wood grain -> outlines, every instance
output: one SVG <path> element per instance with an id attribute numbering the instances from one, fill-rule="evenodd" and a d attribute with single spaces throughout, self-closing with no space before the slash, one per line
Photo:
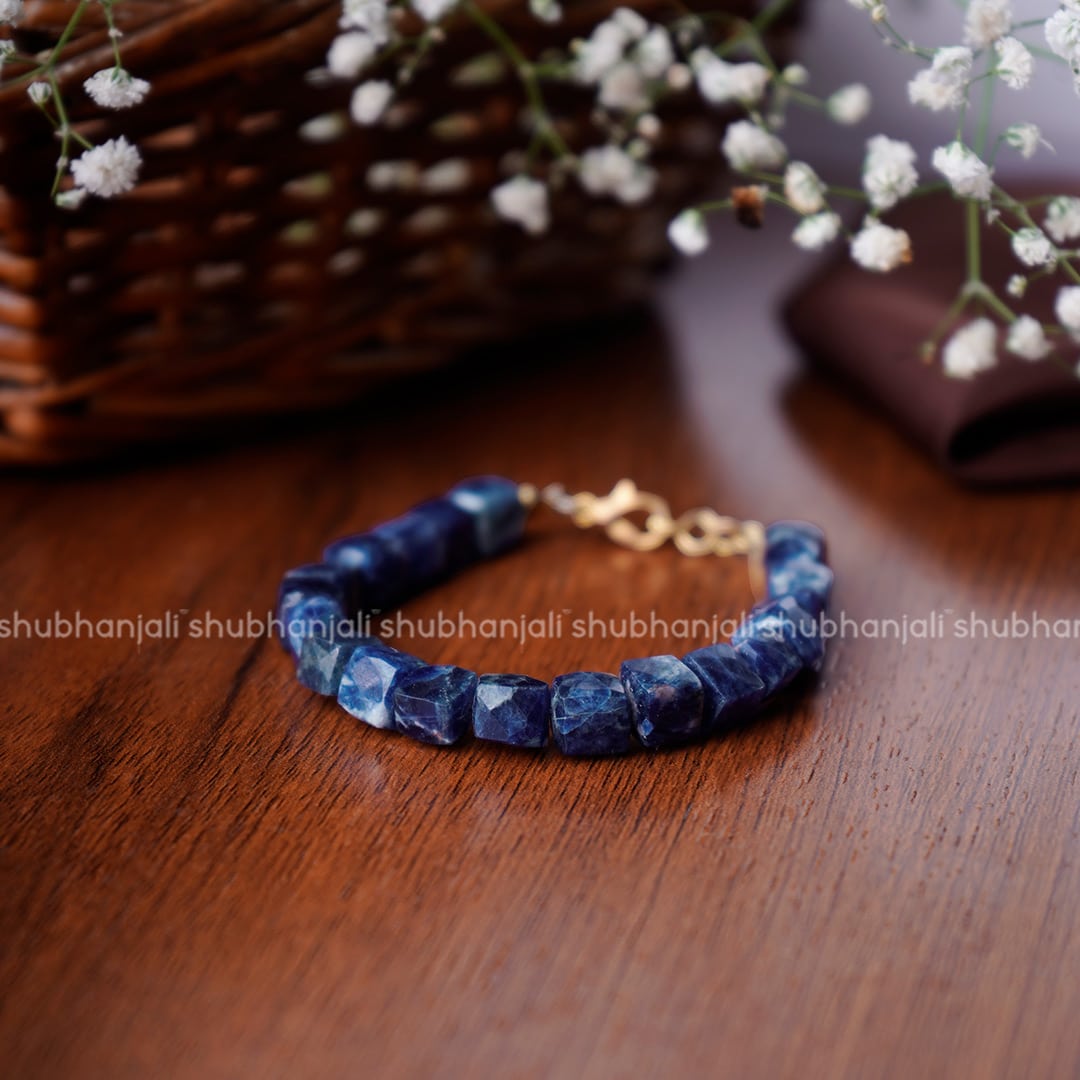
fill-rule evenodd
<path id="1" fill-rule="evenodd" d="M 1076 640 L 837 640 L 820 683 L 733 737 L 677 753 L 588 763 L 472 745 L 444 753 L 361 727 L 297 685 L 277 645 L 257 639 L 175 641 L 0 641 L 0 1056 L 6 1076 L 860 1076 L 1062 1077 L 1080 1070 L 1078 744 L 1080 677 Z M 954 488 L 864 409 L 797 370 L 769 315 L 778 262 L 769 240 L 734 260 L 700 263 L 664 288 L 660 316 L 493 353 L 466 372 L 386 394 L 351 418 L 243 448 L 57 478 L 7 477 L 0 489 L 0 614 L 115 616 L 265 612 L 282 569 L 315 555 L 326 538 L 372 522 L 479 470 L 602 490 L 623 474 L 670 496 L 677 510 L 702 503 L 765 519 L 806 515 L 826 526 L 838 575 L 837 606 L 856 619 L 942 612 L 1077 617 L 1080 502 L 1069 490 L 976 496 Z M 407 611 L 512 617 L 557 611 L 684 616 L 738 611 L 750 598 L 741 567 L 625 553 L 547 521 L 526 547 L 433 593 Z M 659 640 L 413 641 L 429 658 L 548 676 L 578 666 L 612 670 L 623 656 L 691 643 Z"/>

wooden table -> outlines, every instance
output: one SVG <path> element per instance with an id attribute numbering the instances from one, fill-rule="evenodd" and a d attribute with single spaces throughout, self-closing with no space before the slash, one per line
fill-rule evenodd
<path id="1" fill-rule="evenodd" d="M 194 638 L 198 621 L 265 613 L 282 569 L 315 556 L 326 539 L 385 517 L 468 474 L 486 471 L 604 491 L 624 474 L 683 508 L 706 503 L 745 517 L 809 516 L 827 528 L 838 578 L 835 607 L 855 619 L 1033 615 L 1074 620 L 1080 610 L 1080 501 L 1072 491 L 976 495 L 957 490 L 877 419 L 837 391 L 802 375 L 769 310 L 793 262 L 781 235 L 695 265 L 663 287 L 659 317 L 497 353 L 462 376 L 383 395 L 350 423 L 295 426 L 281 441 L 64 477 L 9 477 L 0 482 L 0 616 L 179 617 L 184 633 L 162 640 L 0 641 L 4 708 L 0 760 L 0 1052 L 8 1077 L 798 1076 L 1061 1077 L 1080 1070 L 1080 756 L 1078 640 L 846 637 L 833 643 L 822 680 L 734 737 L 676 753 L 597 762 L 528 756 L 482 744 L 441 752 L 367 728 L 297 685 L 278 645 L 257 637 Z M 734 615 L 751 599 L 742 565 L 627 553 L 551 518 L 537 519 L 536 542 L 409 605 L 406 615 L 659 617 Z M 407 640 L 428 659 L 549 676 L 579 667 L 613 670 L 622 657 L 697 646 L 671 626 L 649 639 Z"/>

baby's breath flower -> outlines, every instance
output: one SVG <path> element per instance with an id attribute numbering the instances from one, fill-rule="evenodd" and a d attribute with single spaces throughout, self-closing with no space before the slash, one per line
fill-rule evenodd
<path id="1" fill-rule="evenodd" d="M 519 225 L 528 233 L 537 235 L 546 231 L 550 223 L 550 213 L 547 187 L 542 183 L 524 175 L 519 175 L 497 186 L 491 193 L 492 202 L 497 214 L 504 219 Z"/>
<path id="2" fill-rule="evenodd" d="M 582 186 L 592 195 L 610 195 L 625 204 L 636 204 L 642 202 L 652 194 L 656 180 L 656 173 L 619 147 L 609 144 L 601 147 L 590 148 L 582 154 L 579 165 L 579 176 Z"/>
<path id="3" fill-rule="evenodd" d="M 1046 20 L 1044 34 L 1048 45 L 1053 52 L 1075 66 L 1080 62 L 1080 4 L 1075 0 L 1064 0 L 1063 6 Z"/>
<path id="4" fill-rule="evenodd" d="M 390 36 L 388 0 L 344 0 L 342 15 L 338 24 L 344 29 L 352 29 L 364 31 L 380 46 L 387 43 Z"/>
<path id="5" fill-rule="evenodd" d="M 790 86 L 802 87 L 808 83 L 810 76 L 808 69 L 802 63 L 793 63 L 788 65 L 781 71 L 780 76 L 781 81 Z"/>
<path id="6" fill-rule="evenodd" d="M 1058 320 L 1074 339 L 1080 339 L 1080 286 L 1064 286 L 1059 290 L 1055 302 L 1055 313 Z"/>
<path id="7" fill-rule="evenodd" d="M 785 198 L 795 211 L 803 215 L 815 214 L 825 208 L 825 186 L 812 168 L 804 162 L 793 162 L 787 166 L 784 177 L 784 188 Z"/>
<path id="8" fill-rule="evenodd" d="M 1012 24 L 1011 6 L 1009 0 L 970 0 L 965 19 L 965 42 L 975 48 L 987 47 L 1009 32 Z"/>
<path id="9" fill-rule="evenodd" d="M 1051 350 L 1052 346 L 1045 333 L 1041 324 L 1034 318 L 1028 315 L 1023 315 L 1010 325 L 1006 340 L 1006 349 L 1013 354 L 1030 361 L 1037 361 L 1045 358 Z"/>
<path id="10" fill-rule="evenodd" d="M 912 256 L 910 239 L 906 231 L 888 226 L 874 219 L 868 219 L 861 229 L 851 240 L 851 253 L 855 262 L 865 269 L 880 273 L 890 272 L 903 264 L 910 263 Z"/>
<path id="11" fill-rule="evenodd" d="M 655 26 L 636 44 L 632 56 L 633 62 L 646 79 L 655 80 L 663 78 L 675 62 L 675 55 L 670 36 L 664 27 Z"/>
<path id="12" fill-rule="evenodd" d="M 52 87 L 50 83 L 43 81 L 34 81 L 28 86 L 27 91 L 28 95 L 33 103 L 39 106 L 43 105 L 51 99 L 52 95 Z"/>
<path id="13" fill-rule="evenodd" d="M 1028 286 L 1028 280 L 1024 275 L 1014 274 L 1007 280 L 1006 289 L 1010 296 L 1019 299 L 1023 298 Z"/>
<path id="14" fill-rule="evenodd" d="M 532 14 L 541 21 L 547 23 L 556 23 L 560 21 L 563 13 L 561 5 L 555 0 L 530 0 L 529 6 Z"/>
<path id="15" fill-rule="evenodd" d="M 581 44 L 576 63 L 576 74 L 580 81 L 587 84 L 597 83 L 616 64 L 623 59 L 625 51 L 631 42 L 630 36 L 622 24 L 612 17 L 596 25 L 587 40 Z"/>
<path id="16" fill-rule="evenodd" d="M 56 205 L 64 209 L 74 210 L 80 207 L 87 197 L 87 191 L 78 187 L 74 187 L 62 192 L 58 193 L 55 198 Z"/>
<path id="17" fill-rule="evenodd" d="M 355 79 L 372 62 L 378 50 L 375 38 L 363 31 L 355 30 L 338 35 L 332 42 L 327 55 L 327 66 L 332 74 L 341 79 Z"/>
<path id="18" fill-rule="evenodd" d="M 688 65 L 681 63 L 675 63 L 668 69 L 665 80 L 669 88 L 674 91 L 686 90 L 693 82 L 693 73 Z"/>
<path id="19" fill-rule="evenodd" d="M 350 104 L 350 112 L 353 119 L 359 126 L 370 126 L 376 124 L 382 117 L 393 97 L 394 89 L 390 83 L 384 80 L 371 80 L 362 83 L 354 90 Z"/>
<path id="20" fill-rule="evenodd" d="M 787 151 L 781 140 L 751 121 L 741 120 L 733 123 L 727 128 L 721 146 L 723 152 L 730 166 L 737 171 L 748 171 L 780 167 L 786 159 Z"/>
<path id="21" fill-rule="evenodd" d="M 937 148 L 934 152 L 932 159 L 933 167 L 945 177 L 956 194 L 962 197 L 985 201 L 989 199 L 992 193 L 993 185 L 992 171 L 976 153 L 959 141 L 954 141 L 946 146 Z"/>
<path id="22" fill-rule="evenodd" d="M 1040 267 L 1055 262 L 1057 254 L 1049 238 L 1039 228 L 1021 228 L 1013 235 L 1011 244 L 1014 253 L 1021 262 L 1030 267 Z"/>
<path id="23" fill-rule="evenodd" d="M 869 113 L 872 101 L 870 92 L 865 85 L 856 83 L 842 87 L 833 93 L 826 101 L 825 105 L 827 113 L 835 122 L 845 125 L 853 125 L 861 122 Z"/>
<path id="24" fill-rule="evenodd" d="M 1043 224 L 1046 230 L 1057 244 L 1063 244 L 1080 237 L 1080 198 L 1069 196 L 1062 196 L 1051 200 Z"/>
<path id="25" fill-rule="evenodd" d="M 862 175 L 863 186 L 874 209 L 881 211 L 890 209 L 900 200 L 912 192 L 918 183 L 918 174 L 914 165 L 916 154 L 914 149 L 909 143 L 891 139 L 883 135 L 875 135 L 868 140 Z"/>
<path id="26" fill-rule="evenodd" d="M 619 62 L 604 75 L 601 81 L 598 99 L 600 104 L 609 110 L 636 113 L 643 111 L 649 107 L 650 101 L 644 78 L 638 69 L 632 62 L 625 60 Z"/>
<path id="27" fill-rule="evenodd" d="M 995 366 L 997 359 L 997 328 L 990 319 L 983 317 L 974 320 L 956 331 L 946 344 L 943 353 L 943 365 L 945 373 L 951 377 L 966 379 Z"/>
<path id="28" fill-rule="evenodd" d="M 1005 37 L 995 42 L 995 48 L 998 58 L 996 69 L 999 76 L 1009 88 L 1018 90 L 1026 88 L 1030 84 L 1034 68 L 1034 58 L 1025 45 L 1014 37 Z"/>
<path id="29" fill-rule="evenodd" d="M 1053 149 L 1042 137 L 1040 129 L 1033 123 L 1018 123 L 1007 128 L 1003 136 L 1005 142 L 1010 146 L 1019 151 L 1022 157 L 1029 159 L 1033 156 L 1040 145 Z"/>
<path id="30" fill-rule="evenodd" d="M 437 22 L 447 15 L 452 8 L 456 6 L 458 0 L 411 0 L 412 6 L 427 22 Z"/>
<path id="31" fill-rule="evenodd" d="M 908 85 L 908 95 L 912 104 L 923 106 L 933 111 L 959 108 L 966 99 L 968 81 L 970 80 L 973 57 L 971 50 L 962 46 L 939 48 L 935 53 L 931 66 L 918 72 Z"/>
<path id="32" fill-rule="evenodd" d="M 142 162 L 139 152 L 124 136 L 118 136 L 86 151 L 72 162 L 71 169 L 76 184 L 91 194 L 106 197 L 110 197 L 130 191 L 135 185 Z"/>
<path id="33" fill-rule="evenodd" d="M 709 239 L 703 215 L 697 209 L 686 209 L 670 222 L 667 232 L 669 239 L 674 246 L 684 254 L 691 256 L 700 254 L 708 247 Z"/>
<path id="34" fill-rule="evenodd" d="M 839 236 L 842 224 L 838 215 L 832 212 L 823 212 L 803 218 L 793 231 L 792 240 L 800 248 L 811 251 L 818 251 L 830 244 Z"/>
<path id="35" fill-rule="evenodd" d="M 709 49 L 702 48 L 695 51 L 691 59 L 699 91 L 706 101 L 717 106 L 737 102 L 750 107 L 760 102 L 771 78 L 769 69 L 760 64 L 752 62 L 730 63 L 719 57 Z"/>
<path id="36" fill-rule="evenodd" d="M 135 78 L 124 69 L 115 67 L 98 71 L 84 82 L 84 88 L 88 95 L 100 106 L 113 109 L 125 109 L 138 105 L 144 100 L 150 89 L 150 84 L 146 80 Z"/>
<path id="37" fill-rule="evenodd" d="M 0 23 L 15 25 L 20 21 L 23 15 L 23 4 L 22 0 L 0 0 Z"/>

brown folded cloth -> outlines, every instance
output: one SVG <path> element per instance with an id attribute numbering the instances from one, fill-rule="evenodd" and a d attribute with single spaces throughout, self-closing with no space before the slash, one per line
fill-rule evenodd
<path id="1" fill-rule="evenodd" d="M 870 274 L 854 265 L 844 251 L 787 300 L 783 313 L 787 328 L 811 360 L 862 390 L 950 473 L 965 483 L 983 486 L 1080 479 L 1080 377 L 1049 361 L 1027 362 L 1003 353 L 996 368 L 967 381 L 945 377 L 939 364 L 922 361 L 919 349 L 944 317 L 966 275 L 962 205 L 946 194 L 914 201 L 888 217 L 889 223 L 909 230 L 914 248 L 914 263 L 889 275 Z M 983 229 L 984 277 L 1001 292 L 1010 274 L 1022 271 L 1002 231 Z M 1061 276 L 1031 286 L 1025 299 L 1012 305 L 1045 321 L 1053 321 L 1053 302 Z M 1062 351 L 1071 365 L 1080 360 L 1079 347 Z M 963 314 L 966 321 L 982 313 L 973 304 Z M 1041 192 L 1061 190 L 1060 182 L 1041 186 Z"/>

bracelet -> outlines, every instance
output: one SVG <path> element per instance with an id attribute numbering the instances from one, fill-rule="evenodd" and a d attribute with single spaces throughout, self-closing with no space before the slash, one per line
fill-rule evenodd
<path id="1" fill-rule="evenodd" d="M 826 564 L 824 533 L 809 522 L 781 521 L 766 527 L 699 508 L 674 519 L 665 501 L 624 479 L 606 496 L 567 493 L 559 484 L 539 489 L 497 476 L 473 478 L 369 531 L 339 539 L 326 548 L 321 562 L 291 569 L 282 580 L 276 610 L 277 630 L 304 686 L 319 694 L 334 697 L 348 713 L 371 726 L 401 732 L 428 744 L 451 745 L 471 731 L 479 739 L 528 748 L 543 748 L 552 733 L 559 750 L 568 755 L 607 755 L 628 752 L 636 739 L 647 749 L 666 748 L 725 731 L 742 722 L 804 671 L 820 671 L 825 654 L 820 621 L 832 591 L 833 573 Z M 626 660 L 618 673 L 575 672 L 559 676 L 550 684 L 519 674 L 477 674 L 452 665 L 432 665 L 356 630 L 362 614 L 388 610 L 473 562 L 502 553 L 521 540 L 529 513 L 543 504 L 583 528 L 602 527 L 613 541 L 637 551 L 651 551 L 670 541 L 686 556 L 747 556 L 756 595 L 767 597 L 755 606 L 728 642 L 696 649 L 680 659 L 672 655 Z"/>

